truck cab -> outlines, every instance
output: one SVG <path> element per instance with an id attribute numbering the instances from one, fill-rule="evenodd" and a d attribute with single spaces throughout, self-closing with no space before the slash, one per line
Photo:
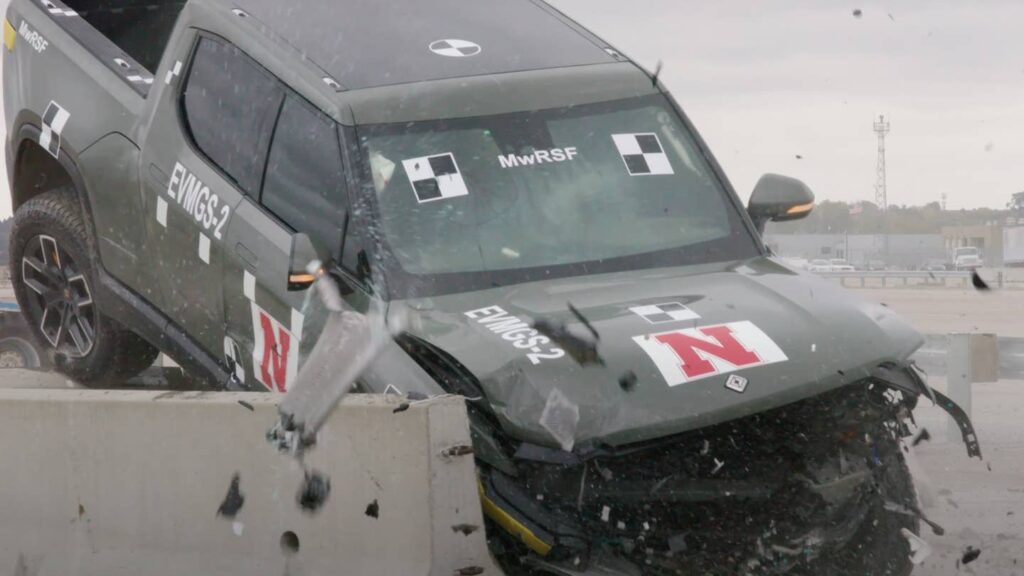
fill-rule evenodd
<path id="1" fill-rule="evenodd" d="M 980 251 L 977 247 L 956 247 L 952 253 L 954 269 L 958 271 L 967 270 L 973 271 L 983 266 L 983 262 Z"/>

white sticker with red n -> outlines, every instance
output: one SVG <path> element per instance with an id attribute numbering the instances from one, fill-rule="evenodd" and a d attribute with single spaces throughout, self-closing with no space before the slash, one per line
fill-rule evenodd
<path id="1" fill-rule="evenodd" d="M 254 372 L 257 380 L 271 391 L 285 393 L 290 383 L 294 381 L 297 369 L 299 340 L 293 333 L 253 302 L 251 302 L 252 318 L 254 334 L 253 360 Z"/>
<path id="2" fill-rule="evenodd" d="M 634 341 L 648 354 L 670 387 L 693 381 L 746 368 L 786 361 L 787 357 L 780 347 L 758 327 L 748 320 L 730 323 L 670 331 L 634 337 Z"/>

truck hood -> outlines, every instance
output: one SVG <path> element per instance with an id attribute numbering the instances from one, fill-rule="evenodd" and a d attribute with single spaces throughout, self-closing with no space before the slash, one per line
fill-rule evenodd
<path id="1" fill-rule="evenodd" d="M 627 444 L 699 428 L 791 403 L 864 378 L 880 363 L 904 361 L 924 340 L 885 306 L 865 302 L 830 282 L 789 268 L 768 257 L 737 263 L 695 266 L 559 279 L 466 293 L 394 302 L 388 314 L 404 316 L 409 334 L 452 356 L 477 378 L 489 405 L 507 433 L 520 440 L 564 448 L 566 434 L 577 447 L 583 443 Z M 598 333 L 597 350 L 603 362 L 580 365 L 556 344 L 529 327 L 537 319 L 564 324 L 574 333 L 588 338 L 588 330 L 567 308 L 571 301 Z"/>

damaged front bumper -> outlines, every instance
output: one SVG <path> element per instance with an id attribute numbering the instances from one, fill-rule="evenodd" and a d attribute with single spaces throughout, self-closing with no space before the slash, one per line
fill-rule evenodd
<path id="1" fill-rule="evenodd" d="M 511 458 L 515 466 L 494 467 L 480 461 L 480 493 L 493 532 L 492 549 L 510 574 L 679 574 L 782 574 L 838 552 L 856 540 L 863 526 L 885 510 L 918 510 L 899 442 L 910 434 L 911 412 L 921 394 L 931 398 L 960 424 L 969 455 L 981 457 L 976 436 L 967 415 L 945 396 L 930 389 L 913 367 L 888 365 L 860 383 L 764 413 L 640 445 L 618 448 L 594 446 L 571 453 L 520 443 Z"/>

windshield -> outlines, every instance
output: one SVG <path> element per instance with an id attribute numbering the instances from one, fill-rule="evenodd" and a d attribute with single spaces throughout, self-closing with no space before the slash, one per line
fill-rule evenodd
<path id="1" fill-rule="evenodd" d="M 388 257 L 389 287 L 407 295 L 453 292 L 559 276 L 740 259 L 756 255 L 757 247 L 726 191 L 666 98 L 655 96 L 568 108 L 461 119 L 360 127 L 360 140 L 374 184 L 374 199 Z"/>

